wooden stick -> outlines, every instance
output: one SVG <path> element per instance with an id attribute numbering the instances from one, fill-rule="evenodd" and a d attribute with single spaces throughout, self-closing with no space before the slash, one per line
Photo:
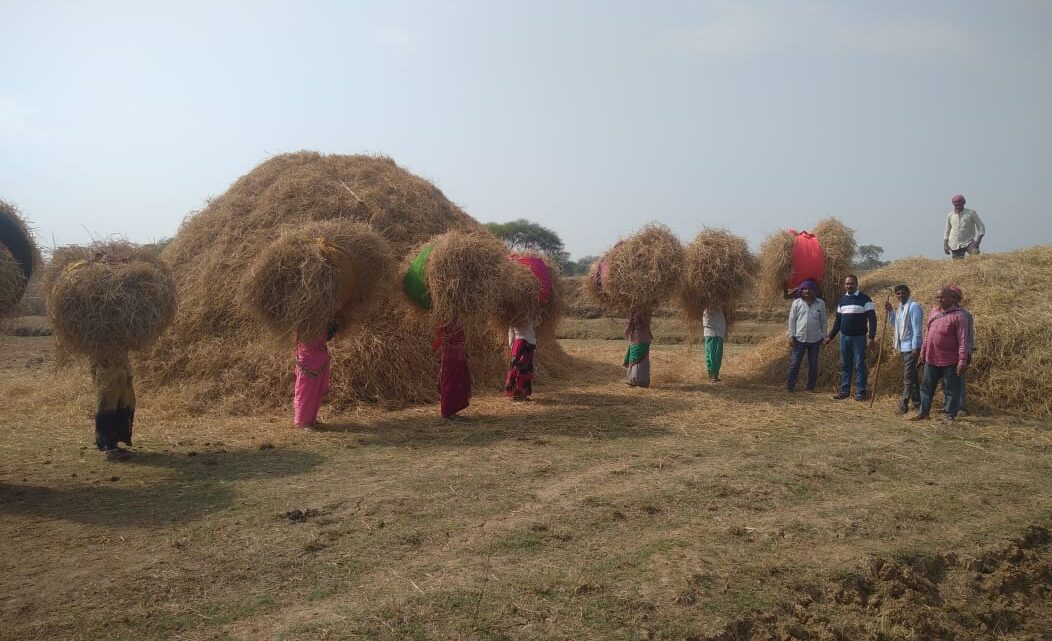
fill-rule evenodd
<path id="1" fill-rule="evenodd" d="M 887 311 L 883 311 L 885 317 L 880 344 L 878 347 L 878 357 L 875 370 L 869 407 L 872 408 L 877 394 L 879 379 L 880 368 L 882 359 L 883 348 L 886 341 L 886 333 L 888 328 Z M 890 304 L 890 294 L 886 300 L 886 304 Z"/>

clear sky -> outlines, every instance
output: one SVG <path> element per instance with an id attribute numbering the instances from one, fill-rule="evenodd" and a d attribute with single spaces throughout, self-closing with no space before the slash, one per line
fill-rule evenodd
<path id="1" fill-rule="evenodd" d="M 454 2 L 79 1 L 0 0 L 0 197 L 16 203 L 35 225 L 43 245 L 79 243 L 116 234 L 140 243 L 174 235 L 181 220 L 269 155 L 308 148 L 327 153 L 381 152 L 431 181 L 481 222 L 529 218 L 557 231 L 574 257 L 598 253 L 650 220 L 666 223 L 687 242 L 704 225 L 721 226 L 746 237 L 755 249 L 772 230 L 809 227 L 828 214 L 856 229 L 859 243 L 883 245 L 886 258 L 941 254 L 942 230 L 953 193 L 963 192 L 988 226 L 987 251 L 1052 242 L 1052 0 L 638 2 L 554 0 Z"/>

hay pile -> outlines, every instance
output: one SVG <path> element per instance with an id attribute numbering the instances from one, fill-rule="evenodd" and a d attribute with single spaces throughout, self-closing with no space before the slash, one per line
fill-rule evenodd
<path id="1" fill-rule="evenodd" d="M 964 306 L 973 312 L 975 327 L 975 351 L 968 377 L 968 405 L 976 409 L 1045 418 L 1052 417 L 1052 379 L 1039 374 L 1052 369 L 1052 300 L 1047 295 L 1047 283 L 1052 282 L 1052 246 L 1043 246 L 1014 252 L 982 254 L 960 261 L 913 258 L 901 260 L 863 275 L 860 286 L 877 305 L 881 332 L 886 318 L 882 312 L 884 302 L 890 295 L 892 304 L 897 305 L 891 289 L 901 282 L 910 287 L 914 299 L 923 305 L 926 317 L 934 305 L 934 292 L 945 283 L 960 285 L 964 293 Z M 762 344 L 747 356 L 745 368 L 749 375 L 773 384 L 784 385 L 788 364 L 788 348 L 784 336 L 780 335 Z M 902 381 L 901 362 L 890 346 L 893 328 L 889 328 L 878 392 L 888 406 L 899 399 Z M 839 379 L 838 350 L 835 342 L 823 348 L 820 360 L 820 385 L 831 391 Z M 877 355 L 875 348 L 869 354 L 871 384 Z M 938 391 L 936 405 L 940 404 L 942 394 Z"/>
<path id="2" fill-rule="evenodd" d="M 21 298 L 35 269 L 40 265 L 40 256 L 29 228 L 18 209 L 4 200 L 0 200 L 0 317 L 12 311 Z"/>
<path id="3" fill-rule="evenodd" d="M 631 312 L 650 314 L 678 290 L 682 274 L 684 253 L 682 245 L 666 226 L 658 224 L 650 224 L 634 235 L 618 243 L 605 254 L 603 258 L 591 265 L 588 274 L 582 282 L 586 295 L 599 306 L 611 314 L 627 315 Z"/>
<path id="4" fill-rule="evenodd" d="M 242 301 L 247 308 L 268 330 L 287 341 L 297 337 L 312 338 L 324 335 L 332 323 L 339 322 L 340 332 L 365 317 L 365 311 L 377 296 L 388 293 L 391 287 L 395 261 L 388 242 L 366 224 L 335 220 L 308 224 L 284 230 L 251 264 L 243 280 Z"/>
<path id="5" fill-rule="evenodd" d="M 106 362 L 123 357 L 129 351 L 141 350 L 152 344 L 173 319 L 176 309 L 175 284 L 167 267 L 155 253 L 125 242 L 95 243 L 89 247 L 64 248 L 52 262 L 44 284 L 48 294 L 48 311 L 60 353 L 85 355 L 94 362 Z"/>
<path id="6" fill-rule="evenodd" d="M 235 182 L 227 192 L 211 201 L 204 210 L 188 218 L 161 255 L 171 266 L 178 287 L 179 311 L 173 326 L 149 352 L 139 370 L 143 386 L 175 391 L 188 408 L 243 412 L 288 404 L 293 384 L 292 348 L 276 347 L 238 300 L 241 280 L 266 247 L 283 231 L 322 221 L 347 221 L 367 224 L 386 240 L 399 260 L 422 242 L 449 231 L 480 232 L 484 229 L 427 181 L 404 170 L 389 158 L 363 155 L 322 155 L 309 151 L 272 157 Z M 377 299 L 357 321 L 362 329 L 337 338 L 330 346 L 333 372 L 329 403 L 340 410 L 364 401 L 392 406 L 431 401 L 437 398 L 438 360 L 430 345 L 434 336 L 429 316 L 412 312 L 398 293 Z M 485 336 L 467 339 L 475 382 L 498 391 L 505 367 L 504 339 L 491 330 Z M 544 361 L 538 363 L 539 374 L 544 375 Z"/>
<path id="7" fill-rule="evenodd" d="M 705 228 L 685 249 L 682 285 L 678 293 L 678 301 L 685 315 L 691 320 L 699 321 L 707 307 L 722 307 L 729 321 L 738 303 L 751 287 L 754 271 L 754 259 L 744 238 L 735 235 L 723 229 L 713 229 Z"/>
<path id="8" fill-rule="evenodd" d="M 853 231 L 835 218 L 828 218 L 819 222 L 811 231 L 817 238 L 824 254 L 826 271 L 819 294 L 831 308 L 843 290 L 843 279 L 851 273 L 851 267 L 856 251 L 856 244 Z M 769 309 L 782 299 L 783 291 L 789 281 L 792 271 L 792 251 L 795 235 L 783 230 L 771 234 L 761 245 L 758 261 L 757 295 L 760 308 Z"/>

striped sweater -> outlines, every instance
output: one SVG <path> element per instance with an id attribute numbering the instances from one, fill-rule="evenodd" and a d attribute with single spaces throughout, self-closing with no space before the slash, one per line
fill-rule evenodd
<path id="1" fill-rule="evenodd" d="M 842 331 L 845 336 L 856 336 L 865 335 L 868 322 L 869 330 L 868 335 L 870 339 L 875 338 L 877 329 L 877 321 L 874 304 L 870 298 L 859 290 L 852 294 L 845 294 L 840 297 L 837 302 L 835 322 L 829 336 L 830 340 Z"/>

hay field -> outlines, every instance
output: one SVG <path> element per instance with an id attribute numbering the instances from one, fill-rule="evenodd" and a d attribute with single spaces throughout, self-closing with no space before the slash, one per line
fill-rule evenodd
<path id="1" fill-rule="evenodd" d="M 631 389 L 619 383 L 624 342 L 590 338 L 562 341 L 579 366 L 570 380 L 536 380 L 536 402 L 510 405 L 494 392 L 477 397 L 463 422 L 444 422 L 432 406 L 338 412 L 322 408 L 327 430 L 309 435 L 292 429 L 284 412 L 248 416 L 190 415 L 175 397 L 145 392 L 140 397 L 134 458 L 127 464 L 106 464 L 91 443 L 92 394 L 85 373 L 76 369 L 54 374 L 50 337 L 1 337 L 0 374 L 0 573 L 0 639 L 13 640 L 596 639 L 873 639 L 1047 639 L 1052 618 L 1052 423 L 1000 416 L 968 417 L 955 426 L 907 423 L 886 409 L 834 402 L 825 394 L 790 394 L 748 381 L 742 366 L 747 344 L 728 345 L 723 384 L 708 384 L 699 351 L 688 358 L 682 346 L 655 346 L 652 389 Z"/>

